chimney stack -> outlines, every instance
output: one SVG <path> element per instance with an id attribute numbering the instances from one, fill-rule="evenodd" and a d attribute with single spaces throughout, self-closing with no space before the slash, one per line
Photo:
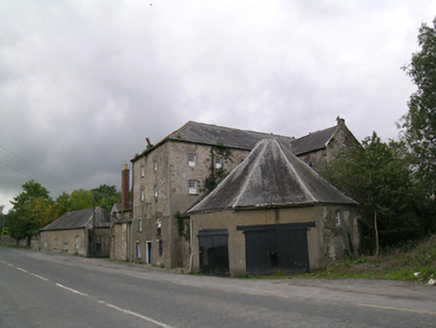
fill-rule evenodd
<path id="1" fill-rule="evenodd" d="M 344 126 L 345 124 L 345 119 L 344 119 L 339 116 L 338 116 L 336 120 L 337 120 L 337 125 L 340 126 Z"/>
<path id="2" fill-rule="evenodd" d="M 153 148 L 153 145 L 148 137 L 146 139 L 147 145 L 147 149 L 151 148 L 152 146 Z"/>
<path id="3" fill-rule="evenodd" d="M 121 210 L 122 212 L 129 208 L 130 207 L 129 186 L 130 172 L 126 163 L 122 172 L 121 199 Z"/>

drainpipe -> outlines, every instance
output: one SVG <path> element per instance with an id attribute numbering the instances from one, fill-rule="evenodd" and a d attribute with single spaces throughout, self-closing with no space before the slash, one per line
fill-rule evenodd
<path id="1" fill-rule="evenodd" d="M 193 230 L 192 219 L 190 216 L 190 257 L 189 268 L 189 272 L 192 273 L 193 258 L 194 254 L 193 245 Z"/>

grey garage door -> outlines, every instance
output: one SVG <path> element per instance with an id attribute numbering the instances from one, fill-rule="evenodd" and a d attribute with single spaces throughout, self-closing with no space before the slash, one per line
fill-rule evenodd
<path id="1" fill-rule="evenodd" d="M 266 225 L 260 226 L 238 227 L 238 230 L 243 230 L 245 235 L 246 253 L 246 268 L 248 274 L 270 274 L 279 269 L 289 273 L 309 272 L 309 262 L 307 240 L 307 228 L 314 225 L 312 222 L 307 224 L 300 224 Z"/>
<path id="2" fill-rule="evenodd" d="M 209 229 L 207 230 L 200 230 L 198 235 L 199 245 L 199 254 L 200 270 L 202 274 L 225 275 L 229 275 L 229 263 L 228 240 L 228 234 L 227 229 Z"/>

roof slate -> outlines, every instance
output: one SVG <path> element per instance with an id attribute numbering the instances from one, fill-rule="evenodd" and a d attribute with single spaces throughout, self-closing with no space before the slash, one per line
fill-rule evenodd
<path id="1" fill-rule="evenodd" d="M 233 148 L 237 148 L 251 150 L 260 140 L 268 138 L 276 138 L 289 145 L 292 140 L 292 138 L 284 136 L 279 136 L 271 134 L 237 129 L 189 121 L 188 123 L 167 137 L 171 140 L 177 140 L 188 141 L 194 143 L 213 145 L 219 145 Z"/>
<path id="2" fill-rule="evenodd" d="M 292 142 L 292 146 L 296 154 L 299 155 L 306 153 L 324 148 L 329 142 L 332 137 L 336 132 L 339 126 L 334 126 L 329 128 L 319 131 L 311 133 L 310 134 L 294 140 Z"/>
<path id="3" fill-rule="evenodd" d="M 288 149 L 275 139 L 267 139 L 260 141 L 244 161 L 240 164 L 219 184 L 217 188 L 200 202 L 188 211 L 188 213 L 226 209 L 230 208 L 235 210 L 247 208 L 260 208 L 282 206 L 286 207 L 312 205 L 319 203 L 332 204 L 357 205 L 357 203 L 330 184 L 298 158 Z"/>
<path id="4" fill-rule="evenodd" d="M 65 230 L 80 229 L 84 228 L 88 225 L 92 225 L 92 220 L 93 208 L 90 208 L 66 213 L 57 219 L 40 230 L 41 231 Z M 109 212 L 99 207 L 95 207 L 95 227 L 104 227 L 109 226 L 113 219 L 111 219 Z"/>
<path id="5" fill-rule="evenodd" d="M 329 128 L 315 132 L 297 139 L 291 137 L 237 129 L 202 123 L 190 121 L 182 127 L 169 135 L 160 141 L 155 145 L 147 148 L 142 154 L 146 154 L 161 145 L 170 140 L 200 144 L 222 146 L 233 148 L 248 150 L 252 150 L 256 143 L 264 139 L 277 139 L 285 146 L 291 148 L 296 155 L 303 154 L 323 148 L 326 146 L 338 129 L 338 124 Z M 134 161 L 141 156 L 137 155 L 132 161 Z"/>

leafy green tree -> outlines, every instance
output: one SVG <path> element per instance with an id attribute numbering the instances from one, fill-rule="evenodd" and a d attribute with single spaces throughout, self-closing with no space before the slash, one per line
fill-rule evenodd
<path id="1" fill-rule="evenodd" d="M 92 191 L 80 189 L 76 190 L 74 190 L 71 194 L 69 199 L 70 205 L 70 211 L 80 210 L 85 209 L 91 208 L 94 206 L 94 202 L 93 195 Z"/>
<path id="2" fill-rule="evenodd" d="M 0 205 L 0 236 L 7 235 L 9 234 L 9 231 L 6 225 L 6 215 L 3 214 L 4 206 L 2 205 Z"/>
<path id="3" fill-rule="evenodd" d="M 48 191 L 40 184 L 32 180 L 22 185 L 23 191 L 11 201 L 13 207 L 7 216 L 7 225 L 11 236 L 16 239 L 27 238 L 29 245 L 31 237 L 37 234 L 39 229 L 51 222 L 54 218 L 51 210 L 53 203 Z"/>
<path id="4" fill-rule="evenodd" d="M 376 256 L 379 251 L 379 246 L 385 246 L 394 245 L 412 239 L 418 238 L 423 228 L 422 221 L 416 210 L 416 202 L 417 198 L 415 186 L 412 179 L 412 172 L 410 168 L 410 161 L 405 144 L 391 141 L 389 145 L 382 142 L 375 132 L 372 136 L 365 139 L 359 147 L 344 149 L 335 161 L 328 165 L 322 174 L 333 184 L 359 202 L 361 217 L 360 225 L 362 246 L 365 251 L 375 250 Z"/>
<path id="5" fill-rule="evenodd" d="M 71 206 L 70 196 L 68 193 L 64 192 L 60 195 L 59 195 L 55 202 L 57 205 L 57 216 L 59 217 L 68 212 L 71 211 L 72 205 Z"/>
<path id="6" fill-rule="evenodd" d="M 120 193 L 116 191 L 116 186 L 109 186 L 104 184 L 96 188 L 89 190 L 85 190 L 81 189 L 75 190 L 70 195 L 65 192 L 59 196 L 56 200 L 58 217 L 69 211 L 73 211 L 91 208 L 95 206 L 99 206 L 106 209 L 111 209 L 113 203 L 121 201 L 121 197 Z"/>
<path id="7" fill-rule="evenodd" d="M 113 204 L 116 203 L 121 202 L 121 193 L 117 192 L 116 187 L 114 186 L 109 186 L 105 184 L 102 185 L 101 184 L 98 188 L 92 189 L 92 190 L 95 200 L 96 205 L 106 209 L 110 210 Z"/>
<path id="8" fill-rule="evenodd" d="M 411 96 L 408 104 L 409 110 L 402 120 L 403 136 L 414 157 L 414 164 L 416 169 L 417 179 L 424 185 L 428 196 L 434 196 L 436 193 L 436 54 L 436 19 L 434 19 L 432 28 L 423 23 L 419 31 L 418 42 L 420 51 L 412 55 L 411 63 L 404 68 L 406 72 L 411 78 L 417 89 Z"/>

